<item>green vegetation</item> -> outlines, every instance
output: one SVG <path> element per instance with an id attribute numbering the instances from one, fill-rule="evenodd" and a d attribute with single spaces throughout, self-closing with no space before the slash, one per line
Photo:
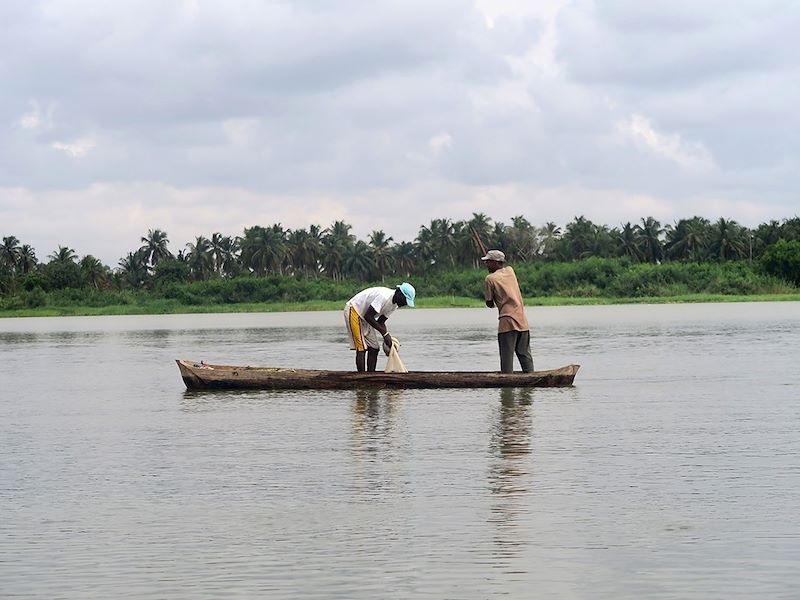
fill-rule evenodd
<path id="1" fill-rule="evenodd" d="M 481 306 L 484 270 L 477 259 L 476 234 L 487 246 L 502 249 L 517 272 L 522 290 L 530 305 L 586 303 L 717 301 L 723 299 L 797 299 L 800 282 L 800 217 L 748 229 L 723 218 L 714 223 L 696 216 L 665 227 L 651 217 L 610 229 L 578 216 L 562 230 L 552 222 L 537 228 L 519 215 L 510 224 L 494 223 L 484 214 L 474 214 L 470 221 L 435 219 L 421 228 L 415 241 L 394 243 L 383 231 L 374 231 L 367 241 L 356 240 L 347 224 L 339 220 L 326 230 L 312 224 L 308 229 L 284 230 L 280 225 L 247 227 L 241 237 L 200 236 L 173 255 L 166 232 L 149 230 L 140 248 L 125 255 L 113 270 L 90 255 L 80 258 L 67 246 L 61 246 L 41 264 L 32 249 L 13 236 L 4 237 L 0 249 L 0 316 L 71 315 L 333 309 L 362 287 L 411 280 L 419 290 L 419 306 Z"/>

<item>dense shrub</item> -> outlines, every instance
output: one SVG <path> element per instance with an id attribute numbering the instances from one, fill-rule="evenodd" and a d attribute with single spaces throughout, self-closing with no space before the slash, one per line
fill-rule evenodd
<path id="1" fill-rule="evenodd" d="M 796 285 L 800 285 L 800 241 L 794 240 L 790 241 L 780 240 L 766 249 L 761 258 L 761 264 L 766 273 L 779 277 Z"/>
<path id="2" fill-rule="evenodd" d="M 337 282 L 329 278 L 308 279 L 292 276 L 286 277 L 274 275 L 266 277 L 243 276 L 232 279 L 213 279 L 201 282 L 185 283 L 175 283 L 163 286 L 158 293 L 160 297 L 177 300 L 181 304 L 194 305 L 209 304 L 267 303 L 272 302 L 302 302 L 312 300 L 337 300 L 349 298 L 359 290 L 362 284 L 347 282 Z"/>
<path id="3" fill-rule="evenodd" d="M 82 284 L 82 279 L 80 269 L 78 265 L 72 262 L 56 262 L 54 261 L 47 264 L 42 267 L 41 272 L 46 283 L 44 289 L 49 290 L 58 290 L 68 288 L 80 288 Z"/>

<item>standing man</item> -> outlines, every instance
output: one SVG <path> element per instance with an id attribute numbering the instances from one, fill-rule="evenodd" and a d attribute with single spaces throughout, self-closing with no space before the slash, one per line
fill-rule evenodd
<path id="1" fill-rule="evenodd" d="M 490 250 L 481 259 L 485 264 L 489 272 L 485 279 L 485 299 L 487 307 L 492 308 L 496 306 L 499 312 L 498 333 L 501 373 L 513 373 L 513 358 L 515 353 L 523 372 L 532 372 L 534 368 L 530 347 L 530 336 L 529 327 L 518 282 L 513 268 L 505 264 L 505 254 L 498 250 Z"/>
<path id="2" fill-rule="evenodd" d="M 376 287 L 368 288 L 358 293 L 345 304 L 344 316 L 350 340 L 350 348 L 356 350 L 356 366 L 358 371 L 375 371 L 379 349 L 383 346 L 390 349 L 393 343 L 392 338 L 385 325 L 386 320 L 398 308 L 404 306 L 414 307 L 415 289 L 410 283 L 404 282 L 393 289 L 385 287 Z"/>

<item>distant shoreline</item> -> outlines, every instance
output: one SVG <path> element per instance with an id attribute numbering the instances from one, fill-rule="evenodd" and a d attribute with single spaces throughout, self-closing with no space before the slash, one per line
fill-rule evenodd
<path id="1" fill-rule="evenodd" d="M 340 310 L 344 305 L 346 298 L 339 301 L 325 301 L 319 300 L 294 303 L 285 302 L 188 305 L 165 301 L 142 304 L 113 305 L 97 307 L 83 306 L 50 306 L 37 308 L 0 311 L 0 318 L 75 316 L 110 316 L 176 314 L 281 312 L 326 311 Z M 800 293 L 785 294 L 763 294 L 741 295 L 705 294 L 627 298 L 589 297 L 537 297 L 525 298 L 526 306 L 576 306 L 599 305 L 658 304 L 800 301 Z M 486 306 L 480 299 L 453 296 L 418 298 L 417 307 L 429 309 L 448 308 L 478 308 Z"/>

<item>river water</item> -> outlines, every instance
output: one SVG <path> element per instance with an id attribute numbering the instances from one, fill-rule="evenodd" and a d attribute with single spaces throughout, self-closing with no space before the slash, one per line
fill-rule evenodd
<path id="1" fill-rule="evenodd" d="M 800 303 L 733 304 L 528 308 L 537 370 L 581 363 L 574 387 L 560 389 L 271 392 L 187 392 L 173 359 L 239 364 L 338 369 L 353 368 L 340 312 L 315 313 L 0 319 L 0 598 L 347 598 L 796 598 L 800 592 Z M 494 311 L 401 309 L 388 322 L 400 342 L 402 359 L 411 370 L 497 370 Z"/>

